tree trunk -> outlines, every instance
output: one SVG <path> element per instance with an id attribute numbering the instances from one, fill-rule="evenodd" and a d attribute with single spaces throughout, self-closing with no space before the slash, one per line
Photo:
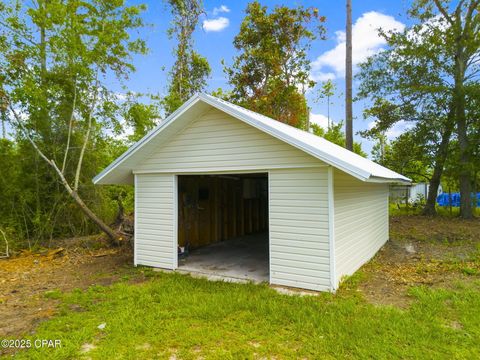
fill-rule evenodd
<path id="1" fill-rule="evenodd" d="M 59 176 L 62 183 L 65 188 L 69 194 L 75 201 L 80 208 L 88 218 L 92 220 L 104 233 L 108 235 L 113 244 L 114 245 L 118 245 L 118 237 L 116 233 L 112 229 L 93 213 L 83 201 L 80 197 L 77 192 L 73 190 L 66 180 L 62 173 L 53 160 L 50 160 L 50 164 L 55 170 Z"/>
<path id="2" fill-rule="evenodd" d="M 429 189 L 427 198 L 426 203 L 422 212 L 423 215 L 432 216 L 437 215 L 435 204 L 436 206 L 436 199 L 441 178 L 443 171 L 443 162 L 441 166 L 440 163 L 436 163 L 432 177 L 429 183 Z"/>
<path id="3" fill-rule="evenodd" d="M 476 214 L 477 208 L 477 201 L 478 203 L 477 194 L 477 178 L 478 174 L 477 171 L 474 171 L 473 176 L 472 193 L 473 191 L 473 199 L 472 204 L 473 202 L 472 217 L 474 213 L 475 214 Z"/>
<path id="4" fill-rule="evenodd" d="M 4 111 L 0 109 L 1 113 L 0 114 L 2 125 L 2 139 L 6 139 L 6 120 L 5 113 Z"/>
<path id="5" fill-rule="evenodd" d="M 435 206 L 438 190 L 443 172 L 445 162 L 447 158 L 448 154 L 450 139 L 453 131 L 454 123 L 453 114 L 454 116 L 454 110 L 450 108 L 447 118 L 447 123 L 444 131 L 442 135 L 441 141 L 437 150 L 434 169 L 432 176 L 430 180 L 430 185 L 426 202 L 425 206 L 422 212 L 423 215 L 431 216 L 436 215 L 436 210 Z"/>
<path id="6" fill-rule="evenodd" d="M 464 85 L 464 79 L 465 69 L 463 51 L 459 50 L 455 59 L 455 79 L 454 98 L 456 111 L 455 112 L 457 124 L 457 132 L 460 155 L 459 158 L 459 165 L 460 169 L 459 176 L 460 200 L 460 216 L 465 219 L 471 219 L 473 216 L 471 200 L 471 176 L 470 161 L 466 118 L 465 105 L 466 97 Z"/>
<path id="7" fill-rule="evenodd" d="M 353 151 L 353 121 L 352 98 L 352 7 L 351 0 L 347 0 L 346 3 L 346 76 L 345 109 L 346 113 L 345 117 L 346 121 L 345 125 L 346 129 L 345 128 L 346 141 L 345 145 L 348 150 Z"/>

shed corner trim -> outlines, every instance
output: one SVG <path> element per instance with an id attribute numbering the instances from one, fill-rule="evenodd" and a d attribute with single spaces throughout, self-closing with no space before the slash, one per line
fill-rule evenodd
<path id="1" fill-rule="evenodd" d="M 331 291 L 334 292 L 336 291 L 338 286 L 336 277 L 335 254 L 335 248 L 334 215 L 334 178 L 333 166 L 329 166 L 328 169 L 328 221 L 329 225 L 328 229 L 329 237 L 329 245 L 330 267 L 330 283 Z"/>

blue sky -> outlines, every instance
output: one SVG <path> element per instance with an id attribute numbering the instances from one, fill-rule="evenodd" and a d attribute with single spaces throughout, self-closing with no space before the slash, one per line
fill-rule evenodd
<path id="1" fill-rule="evenodd" d="M 312 78 L 320 82 L 330 77 L 337 86 L 338 96 L 333 98 L 330 109 L 331 117 L 335 122 L 344 119 L 343 95 L 344 91 L 344 61 L 343 32 L 345 28 L 345 1 L 300 1 L 282 2 L 270 0 L 263 0 L 262 4 L 272 8 L 276 5 L 299 5 L 317 7 L 322 15 L 326 16 L 327 40 L 323 41 L 319 40 L 313 44 L 309 57 L 312 62 Z M 212 74 L 208 82 L 208 90 L 214 90 L 220 87 L 228 89 L 221 63 L 222 58 L 229 64 L 236 53 L 232 42 L 240 27 L 248 1 L 214 1 L 206 0 L 204 4 L 207 15 L 201 18 L 199 28 L 195 35 L 196 48 L 199 53 L 206 56 L 212 68 Z M 129 3 L 147 3 L 148 9 L 143 15 L 146 22 L 150 24 L 148 28 L 141 31 L 140 36 L 145 39 L 150 50 L 148 55 L 135 57 L 134 62 L 137 70 L 126 83 L 128 89 L 137 92 L 165 93 L 167 85 L 167 74 L 174 60 L 172 53 L 175 43 L 170 41 L 165 34 L 170 22 L 169 12 L 162 0 L 143 1 L 130 0 Z M 381 50 L 385 45 L 377 35 L 375 28 L 400 29 L 409 22 L 405 15 L 411 1 L 407 0 L 392 1 L 370 0 L 354 1 L 352 13 L 353 17 L 353 63 L 361 62 L 369 55 Z M 325 103 L 314 103 L 313 92 L 309 95 L 309 105 L 312 109 L 312 120 L 324 125 L 327 111 Z M 354 132 L 367 128 L 372 120 L 363 120 L 362 111 L 368 105 L 364 103 L 354 103 Z M 356 140 L 361 141 L 365 150 L 369 153 L 372 144 L 356 135 Z M 392 139 L 402 131 L 402 123 L 388 133 Z"/>

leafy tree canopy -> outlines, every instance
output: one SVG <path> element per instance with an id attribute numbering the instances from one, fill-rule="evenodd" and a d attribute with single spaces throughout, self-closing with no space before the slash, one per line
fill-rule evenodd
<path id="1" fill-rule="evenodd" d="M 322 137 L 331 142 L 344 148 L 346 139 L 343 130 L 343 124 L 344 123 L 340 122 L 337 124 L 332 123 L 328 129 L 326 130 L 320 126 L 316 124 L 311 124 L 311 128 L 314 134 L 318 136 Z M 360 143 L 354 142 L 353 152 L 364 157 L 367 157 L 367 155 L 362 149 Z"/>
<path id="2" fill-rule="evenodd" d="M 170 29 L 168 31 L 169 37 L 177 39 L 177 44 L 174 53 L 176 60 L 170 72 L 170 84 L 168 90 L 168 94 L 163 100 L 165 111 L 167 115 L 173 112 L 194 94 L 203 91 L 206 86 L 206 81 L 212 71 L 207 60 L 207 59 L 194 50 L 193 34 L 198 25 L 199 17 L 204 11 L 202 1 L 200 0 L 167 0 L 173 18 Z"/>
<path id="3" fill-rule="evenodd" d="M 266 6 L 262 6 L 257 0 L 247 5 L 246 15 L 241 24 L 240 31 L 234 39 L 234 46 L 239 52 L 231 66 L 225 66 L 224 70 L 233 88 L 229 100 L 257 112 L 294 126 L 304 127 L 308 111 L 304 92 L 315 85 L 309 78 L 310 64 L 307 54 L 313 40 L 324 37 L 324 27 L 325 17 L 320 15 L 318 9 L 314 8 L 276 6 L 270 13 Z"/>

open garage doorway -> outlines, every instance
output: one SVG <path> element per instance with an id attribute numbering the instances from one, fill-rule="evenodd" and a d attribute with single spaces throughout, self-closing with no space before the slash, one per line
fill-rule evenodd
<path id="1" fill-rule="evenodd" d="M 248 174 L 201 175 L 178 175 L 178 268 L 183 271 L 202 274 L 208 277 L 220 277 L 249 280 L 260 282 L 269 280 L 268 191 L 268 173 L 250 173 Z"/>

